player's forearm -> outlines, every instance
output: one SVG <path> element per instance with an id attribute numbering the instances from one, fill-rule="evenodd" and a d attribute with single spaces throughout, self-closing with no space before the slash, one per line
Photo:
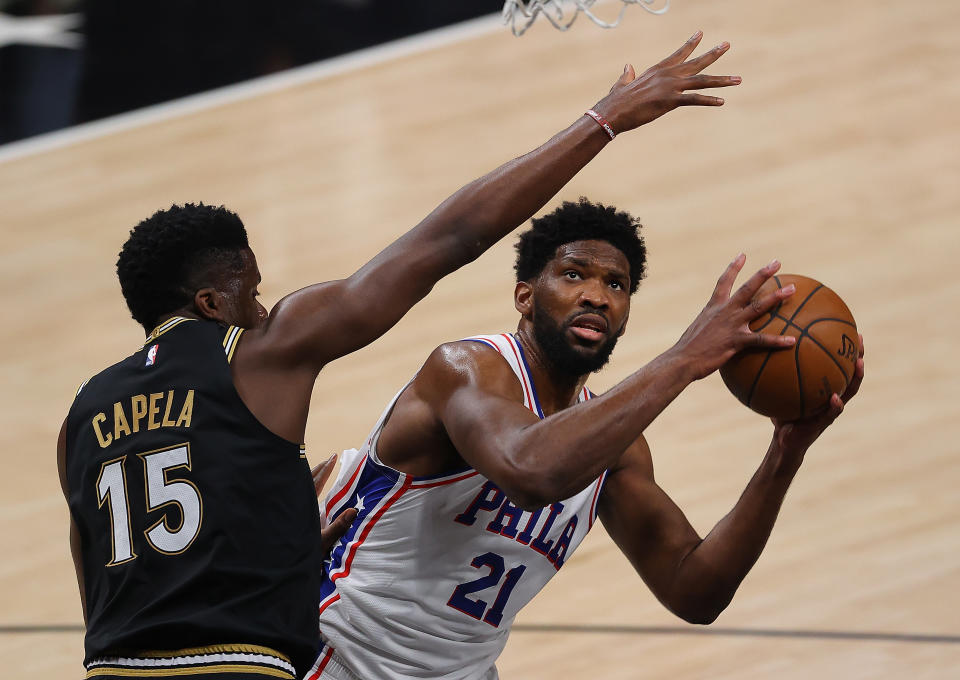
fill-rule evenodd
<path id="1" fill-rule="evenodd" d="M 527 220 L 542 207 L 590 161 L 599 153 L 610 139 L 593 120 L 583 117 L 540 147 L 499 167 L 465 186 L 447 199 L 402 240 L 404 249 L 414 252 L 434 254 L 423 263 L 433 271 L 432 278 L 436 279 L 475 259 L 493 244 Z"/>
<path id="2" fill-rule="evenodd" d="M 672 590 L 676 594 L 671 609 L 687 620 L 696 623 L 710 623 L 727 607 L 745 577 L 759 557 L 771 533 L 786 494 L 799 466 L 799 461 L 793 456 L 783 456 L 772 447 L 734 507 L 714 528 L 680 563 Z"/>
<path id="3" fill-rule="evenodd" d="M 523 472 L 517 477 L 529 480 L 527 492 L 535 496 L 534 504 L 546 505 L 569 497 L 579 492 L 606 470 L 614 466 L 624 452 L 654 420 L 693 380 L 690 364 L 681 353 L 671 350 L 662 354 L 603 395 L 551 416 L 525 429 L 518 438 L 513 458 L 522 462 Z"/>

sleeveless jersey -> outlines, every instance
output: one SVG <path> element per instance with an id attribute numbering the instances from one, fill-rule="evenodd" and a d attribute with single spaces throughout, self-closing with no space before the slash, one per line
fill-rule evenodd
<path id="1" fill-rule="evenodd" d="M 324 512 L 331 520 L 348 507 L 358 508 L 358 517 L 328 556 L 320 609 L 320 628 L 327 652 L 361 678 L 447 678 L 464 680 L 495 676 L 494 662 L 502 651 L 517 612 L 538 593 L 569 558 L 590 529 L 596 517 L 597 501 L 605 474 L 575 496 L 529 513 L 512 504 L 500 488 L 471 468 L 433 477 L 413 477 L 382 464 L 377 456 L 377 439 L 399 393 L 384 411 L 363 448 L 344 452 L 337 481 L 326 498 Z M 525 406 L 544 418 L 521 346 L 510 334 L 467 338 L 494 348 L 507 361 L 523 386 Z M 321 677 L 320 669 L 327 661 L 322 654 L 307 677 Z M 591 397 L 584 388 L 577 401 Z"/>
<path id="2" fill-rule="evenodd" d="M 66 464 L 70 511 L 79 531 L 87 608 L 86 662 L 120 653 L 242 643 L 276 649 L 303 672 L 313 660 L 317 646 L 317 608 L 322 564 L 318 546 L 320 521 L 309 465 L 301 446 L 273 434 L 250 413 L 234 387 L 229 363 L 243 330 L 177 316 L 158 327 L 139 351 L 87 381 L 80 389 L 67 417 Z"/>

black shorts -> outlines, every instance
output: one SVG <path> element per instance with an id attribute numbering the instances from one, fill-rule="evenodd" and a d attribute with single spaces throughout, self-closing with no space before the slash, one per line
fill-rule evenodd
<path id="1" fill-rule="evenodd" d="M 86 664 L 87 671 L 86 680 L 150 679 L 159 680 L 297 680 L 294 667 L 286 657 L 272 649 L 260 646 L 240 644 L 228 644 L 167 651 L 145 651 L 128 654 L 96 658 Z"/>

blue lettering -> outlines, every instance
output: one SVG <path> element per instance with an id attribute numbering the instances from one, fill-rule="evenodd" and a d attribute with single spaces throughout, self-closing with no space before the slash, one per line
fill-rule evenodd
<path id="1" fill-rule="evenodd" d="M 575 514 L 569 521 L 563 531 L 555 546 L 548 556 L 549 561 L 554 564 L 557 571 L 563 564 L 577 525 L 577 517 Z"/>
<path id="2" fill-rule="evenodd" d="M 517 528 L 521 517 L 524 511 L 514 505 L 509 500 L 505 500 L 494 520 L 490 522 L 486 528 L 489 531 L 513 538 L 517 536 Z M 506 516 L 510 516 L 510 522 L 506 525 L 502 524 Z"/>
<path id="3" fill-rule="evenodd" d="M 465 511 L 454 518 L 456 522 L 469 526 L 475 524 L 477 512 L 481 510 L 486 510 L 491 511 L 499 508 L 504 498 L 504 493 L 493 482 L 487 481 Z"/>

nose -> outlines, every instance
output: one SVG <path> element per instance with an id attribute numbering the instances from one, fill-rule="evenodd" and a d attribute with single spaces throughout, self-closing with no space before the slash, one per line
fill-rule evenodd
<path id="1" fill-rule="evenodd" d="M 609 304 L 609 300 L 606 287 L 602 282 L 592 278 L 584 280 L 580 293 L 578 302 L 582 306 L 588 306 L 599 309 L 606 309 Z"/>

